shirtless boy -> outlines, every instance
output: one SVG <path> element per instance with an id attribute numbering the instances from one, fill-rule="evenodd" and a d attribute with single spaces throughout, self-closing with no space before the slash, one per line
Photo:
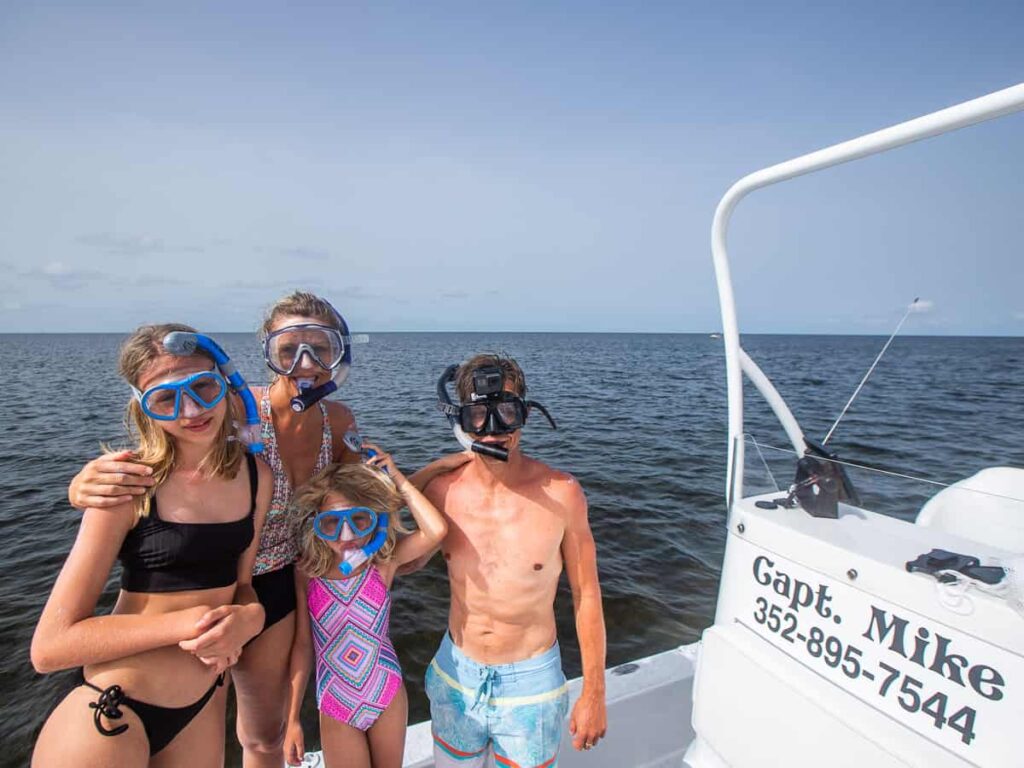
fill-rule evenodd
<path id="1" fill-rule="evenodd" d="M 482 766 L 491 747 L 497 765 L 513 768 L 546 768 L 556 763 L 568 698 L 556 635 L 554 600 L 561 570 L 565 567 L 572 592 L 583 667 L 583 689 L 568 721 L 575 749 L 590 749 L 606 732 L 604 676 L 605 632 L 594 541 L 589 527 L 585 494 L 572 476 L 527 457 L 520 452 L 521 424 L 527 412 L 525 379 L 519 366 L 509 358 L 479 354 L 460 367 L 454 384 L 464 406 L 472 401 L 474 371 L 501 368 L 502 393 L 474 412 L 481 417 L 466 431 L 471 439 L 509 451 L 507 461 L 467 452 L 468 461 L 452 471 L 436 476 L 427 466 L 415 480 L 430 478 L 423 492 L 445 516 L 449 532 L 440 547 L 447 564 L 451 593 L 449 628 L 425 676 L 431 707 L 435 762 L 439 768 Z"/>

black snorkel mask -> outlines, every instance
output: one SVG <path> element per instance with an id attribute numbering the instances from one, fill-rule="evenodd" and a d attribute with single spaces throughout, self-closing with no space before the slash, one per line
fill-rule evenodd
<path id="1" fill-rule="evenodd" d="M 455 380 L 460 365 L 451 365 L 442 374 L 437 383 L 438 407 L 447 417 L 457 440 L 465 449 L 503 461 L 508 461 L 508 451 L 498 446 L 472 440 L 467 433 L 482 435 L 500 435 L 511 434 L 524 426 L 530 411 L 535 407 L 546 417 L 553 429 L 557 429 L 557 425 L 545 407 L 538 402 L 526 400 L 504 389 L 504 373 L 499 366 L 484 366 L 472 371 L 472 389 L 469 402 L 457 405 L 452 401 L 446 386 Z"/>

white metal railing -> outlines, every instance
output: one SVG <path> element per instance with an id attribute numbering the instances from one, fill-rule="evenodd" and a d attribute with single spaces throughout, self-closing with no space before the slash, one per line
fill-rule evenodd
<path id="1" fill-rule="evenodd" d="M 728 466 L 726 496 L 730 514 L 733 501 L 742 498 L 744 461 L 743 374 L 747 374 L 755 386 L 766 398 L 799 452 L 803 448 L 800 428 L 783 400 L 767 378 L 741 348 L 726 243 L 727 228 L 733 211 L 740 200 L 754 190 L 799 176 L 885 151 L 974 124 L 1010 114 L 1024 109 L 1024 82 L 993 93 L 768 167 L 743 177 L 726 192 L 716 210 L 712 227 L 712 251 L 721 308 L 723 337 L 726 355 L 728 402 Z"/>

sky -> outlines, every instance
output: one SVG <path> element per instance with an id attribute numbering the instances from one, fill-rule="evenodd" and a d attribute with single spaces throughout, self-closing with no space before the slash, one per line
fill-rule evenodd
<path id="1" fill-rule="evenodd" d="M 295 288 L 330 297 L 356 331 L 498 331 L 712 332 L 721 327 L 710 249 L 711 215 L 727 187 L 749 171 L 1024 81 L 1024 4 L 1018 2 L 416 3 L 264 3 L 2 3 L 0 15 L 0 332 L 127 331 L 144 322 L 181 321 L 209 331 L 254 331 L 267 305 Z M 1024 112 L 752 194 L 736 210 L 728 241 L 742 332 L 889 334 L 915 296 L 926 309 L 907 320 L 904 334 L 1024 334 Z"/>

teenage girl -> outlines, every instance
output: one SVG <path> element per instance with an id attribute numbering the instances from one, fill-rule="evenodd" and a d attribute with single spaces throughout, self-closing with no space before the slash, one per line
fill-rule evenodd
<path id="1" fill-rule="evenodd" d="M 161 341 L 171 331 L 194 332 L 181 324 L 139 328 L 120 349 L 120 373 L 136 392 L 127 410 L 138 444 L 128 455 L 151 472 L 152 483 L 145 491 L 104 509 L 86 508 L 78 535 L 39 620 L 31 646 L 32 663 L 40 673 L 83 666 L 80 684 L 63 699 L 44 724 L 34 751 L 32 766 L 222 766 L 224 738 L 224 671 L 237 660 L 244 644 L 260 632 L 265 614 L 250 583 L 257 543 L 272 493 L 272 473 L 233 439 L 235 410 L 226 381 L 212 359 L 201 352 L 184 358 L 166 353 Z M 122 561 L 121 590 L 111 615 L 93 615 L 115 560 Z"/>
<path id="2" fill-rule="evenodd" d="M 285 755 L 291 765 L 301 764 L 305 741 L 298 715 L 315 656 L 317 705 L 320 712 L 320 734 L 326 765 L 350 768 L 401 768 L 408 708 L 399 662 L 389 636 L 390 589 L 398 568 L 433 550 L 447 533 L 446 523 L 434 506 L 399 471 L 390 456 L 375 446 L 367 446 L 378 453 L 365 464 L 332 465 L 318 475 L 300 492 L 291 511 L 301 554 L 296 573 L 296 591 L 305 610 L 300 610 L 291 658 L 291 685 Z M 418 526 L 417 532 L 399 538 L 397 513 L 407 504 Z"/>

